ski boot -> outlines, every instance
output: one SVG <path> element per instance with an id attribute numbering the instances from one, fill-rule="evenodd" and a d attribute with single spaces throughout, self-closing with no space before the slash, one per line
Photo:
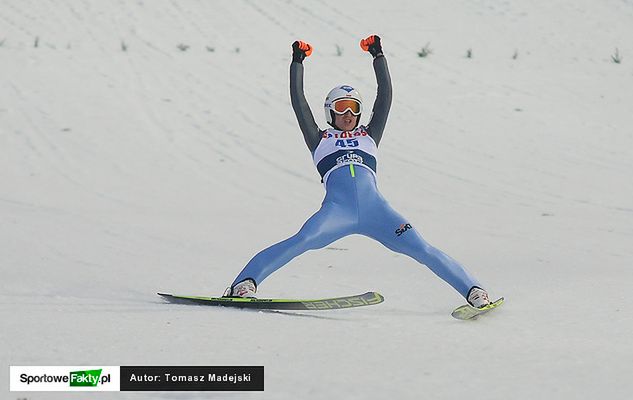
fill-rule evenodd
<path id="1" fill-rule="evenodd" d="M 474 285 L 470 290 L 467 297 L 467 300 L 470 305 L 476 308 L 481 308 L 486 306 L 490 304 L 488 293 L 484 290 Z"/>
<path id="2" fill-rule="evenodd" d="M 222 297 L 233 297 L 250 298 L 254 298 L 257 290 L 254 280 L 249 278 L 242 281 L 228 288 L 227 289 Z"/>

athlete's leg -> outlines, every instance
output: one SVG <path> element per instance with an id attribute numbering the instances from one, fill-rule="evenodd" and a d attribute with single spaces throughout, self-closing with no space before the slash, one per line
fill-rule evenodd
<path id="1" fill-rule="evenodd" d="M 258 285 L 269 275 L 286 264 L 294 258 L 309 250 L 321 248 L 353 232 L 356 221 L 352 217 L 356 215 L 345 211 L 344 208 L 332 202 L 325 201 L 318 212 L 309 218 L 297 234 L 262 251 L 252 258 L 234 281 L 233 285 L 248 278 L 253 279 Z"/>
<path id="2" fill-rule="evenodd" d="M 407 255 L 430 268 L 435 274 L 445 281 L 466 298 L 470 289 L 474 286 L 481 286 L 473 276 L 458 262 L 440 250 L 432 246 L 424 240 L 417 230 L 403 217 L 392 208 L 380 195 L 376 202 L 372 205 L 369 218 L 365 215 L 361 216 L 363 234 L 375 239 L 393 251 Z"/>

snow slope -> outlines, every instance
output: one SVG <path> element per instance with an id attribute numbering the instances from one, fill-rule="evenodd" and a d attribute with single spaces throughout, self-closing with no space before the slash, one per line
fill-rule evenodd
<path id="1" fill-rule="evenodd" d="M 0 358 L 4 372 L 12 365 L 265 365 L 267 389 L 262 393 L 30 393 L 8 393 L 8 372 L 0 374 L 1 398 L 55 399 L 244 398 L 262 399 L 385 398 L 453 399 L 475 394 L 488 399 L 625 399 L 632 390 L 631 298 L 633 242 L 633 42 L 633 2 L 629 0 L 579 1 L 395 1 L 370 5 L 362 1 L 193 1 L 0 0 Z M 470 324 L 451 319 L 450 311 L 464 301 L 427 269 L 363 237 L 353 236 L 298 258 L 260 285 L 261 297 L 317 297 L 379 290 L 387 300 L 382 306 L 326 313 L 290 315 L 219 310 L 163 304 L 155 291 L 219 295 L 255 252 L 294 233 L 319 206 L 324 193 L 290 107 L 288 88 L 290 45 L 296 38 L 312 42 L 316 52 L 306 61 L 305 92 L 320 126 L 325 126 L 321 101 L 330 88 L 342 82 L 357 86 L 370 106 L 376 90 L 370 56 L 359 49 L 358 40 L 375 32 L 382 36 L 394 86 L 394 103 L 379 155 L 380 191 L 434 244 L 461 261 L 496 295 L 508 299 L 501 310 Z M 426 59 L 415 54 L 427 43 L 434 52 Z M 621 65 L 610 61 L 617 47 L 623 58 Z"/>

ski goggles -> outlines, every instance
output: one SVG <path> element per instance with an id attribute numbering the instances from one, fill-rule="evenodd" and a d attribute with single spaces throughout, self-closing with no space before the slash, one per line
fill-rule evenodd
<path id="1" fill-rule="evenodd" d="M 331 108 L 335 113 L 340 115 L 344 114 L 349 110 L 353 115 L 357 116 L 361 114 L 361 106 L 360 102 L 354 99 L 346 98 L 341 98 L 343 99 L 338 99 L 333 102 Z"/>

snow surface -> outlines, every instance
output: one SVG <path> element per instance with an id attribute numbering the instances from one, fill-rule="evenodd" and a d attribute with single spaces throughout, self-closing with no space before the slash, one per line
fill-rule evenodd
<path id="1" fill-rule="evenodd" d="M 2 399 L 329 399 L 462 399 L 626 399 L 632 390 L 633 275 L 633 2 L 629 0 L 491 1 L 319 1 L 193 1 L 0 0 L 0 359 Z M 165 304 L 154 292 L 220 295 L 254 253 L 293 234 L 319 206 L 324 193 L 289 104 L 288 81 L 291 42 L 301 38 L 315 45 L 314 55 L 305 61 L 305 92 L 320 126 L 325 126 L 321 102 L 329 89 L 340 82 L 358 86 L 369 108 L 374 99 L 375 83 L 370 56 L 359 49 L 358 40 L 375 32 L 382 36 L 394 86 L 394 102 L 380 151 L 379 183 L 382 193 L 435 245 L 462 261 L 493 293 L 508 299 L 504 307 L 475 322 L 456 321 L 449 313 L 464 300 L 426 268 L 363 237 L 353 236 L 298 258 L 260 285 L 261 297 L 322 297 L 379 290 L 387 300 L 379 306 L 322 313 L 273 314 Z M 8 393 L 8 365 L 100 365 L 265 365 L 264 393 Z M 434 52 L 426 59 L 416 55 L 426 43 Z M 618 47 L 622 64 L 610 60 Z"/>

